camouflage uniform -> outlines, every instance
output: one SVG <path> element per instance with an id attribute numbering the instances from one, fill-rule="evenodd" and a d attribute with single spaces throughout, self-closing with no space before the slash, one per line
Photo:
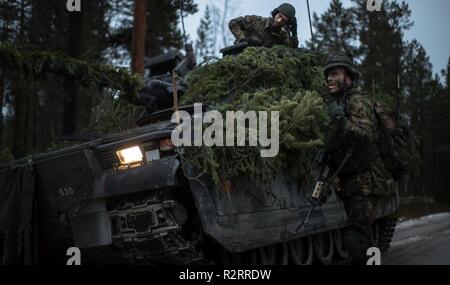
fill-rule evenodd
<path id="1" fill-rule="evenodd" d="M 271 47 L 275 45 L 291 45 L 290 37 L 287 31 L 283 28 L 278 31 L 273 30 L 272 27 L 273 18 L 268 18 L 252 15 L 250 16 L 246 16 L 240 17 L 233 19 L 229 22 L 229 27 L 232 33 L 235 37 L 237 42 L 243 39 L 249 39 L 258 44 L 258 46 Z"/>
<path id="2" fill-rule="evenodd" d="M 358 263 L 364 262 L 367 248 L 371 246 L 372 230 L 372 225 L 376 217 L 376 209 L 380 197 L 394 194 L 396 185 L 389 171 L 385 166 L 380 156 L 376 145 L 378 129 L 378 124 L 373 103 L 367 95 L 363 95 L 359 90 L 350 89 L 339 96 L 332 99 L 344 109 L 345 117 L 332 123 L 326 138 L 326 144 L 331 156 L 332 166 L 339 167 L 349 149 L 353 146 L 353 153 L 339 174 L 339 185 L 341 190 L 337 193 L 344 203 L 348 217 L 346 230 L 344 234 L 344 241 L 351 257 L 359 257 Z"/>

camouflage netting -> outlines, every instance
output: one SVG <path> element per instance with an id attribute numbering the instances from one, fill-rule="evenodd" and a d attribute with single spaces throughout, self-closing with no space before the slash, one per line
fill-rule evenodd
<path id="1" fill-rule="evenodd" d="M 280 170 L 287 170 L 300 181 L 306 181 L 311 175 L 313 156 L 322 145 L 323 132 L 328 119 L 324 102 L 320 95 L 324 83 L 323 72 L 316 56 L 302 51 L 280 46 L 272 48 L 249 48 L 237 57 L 229 56 L 215 62 L 200 67 L 190 74 L 188 81 L 188 92 L 179 104 L 200 103 L 206 104 L 209 109 L 218 109 L 225 118 L 225 111 L 280 111 L 280 152 L 275 158 L 260 158 L 260 147 L 190 147 L 186 149 L 185 159 L 199 167 L 212 176 L 214 182 L 225 185 L 227 181 L 238 175 L 245 174 L 249 175 L 258 183 L 267 185 Z"/>

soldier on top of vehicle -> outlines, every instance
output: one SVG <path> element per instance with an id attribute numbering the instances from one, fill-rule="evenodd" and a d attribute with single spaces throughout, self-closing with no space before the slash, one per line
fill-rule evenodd
<path id="1" fill-rule="evenodd" d="M 329 113 L 332 121 L 325 140 L 326 148 L 331 157 L 331 166 L 335 169 L 341 169 L 338 176 L 339 180 L 337 195 L 343 200 L 348 219 L 343 239 L 344 245 L 350 256 L 352 264 L 364 264 L 366 259 L 366 250 L 372 246 L 372 226 L 376 218 L 376 210 L 381 197 L 391 195 L 396 190 L 396 184 L 391 173 L 381 158 L 377 142 L 379 134 L 379 126 L 373 100 L 355 87 L 355 83 L 361 75 L 355 66 L 351 57 L 344 53 L 335 53 L 330 56 L 324 69 L 329 95 Z"/>
<path id="2" fill-rule="evenodd" d="M 252 46 L 256 46 L 271 47 L 275 45 L 285 45 L 297 48 L 299 43 L 297 36 L 297 21 L 295 15 L 296 12 L 294 7 L 290 4 L 284 3 L 271 12 L 272 17 L 264 17 L 252 15 L 243 16 L 233 19 L 229 22 L 229 28 L 236 39 L 235 44 L 245 42 Z"/>

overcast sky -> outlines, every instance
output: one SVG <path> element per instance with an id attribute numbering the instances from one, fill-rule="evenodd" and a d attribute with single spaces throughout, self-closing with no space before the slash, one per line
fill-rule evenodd
<path id="1" fill-rule="evenodd" d="M 405 0 L 409 5 L 412 12 L 412 21 L 414 21 L 414 26 L 405 34 L 406 40 L 411 40 L 415 38 L 424 46 L 431 59 L 435 73 L 439 72 L 446 67 L 450 53 L 450 0 Z M 255 15 L 268 16 L 270 11 L 282 3 L 287 2 L 292 4 L 296 7 L 299 28 L 298 32 L 301 43 L 310 39 L 309 27 L 306 0 L 287 1 L 279 0 L 233 0 L 237 8 L 233 15 L 229 15 L 227 20 L 237 16 L 253 14 Z M 191 35 L 191 39 L 195 41 L 199 24 L 205 8 L 208 3 L 212 2 L 219 7 L 222 7 L 223 0 L 196 0 L 199 8 L 199 12 L 185 19 L 187 33 Z M 315 12 L 319 15 L 328 9 L 331 0 L 310 0 L 311 13 Z M 351 6 L 351 0 L 342 0 L 345 7 Z M 384 1 L 395 1 L 393 0 L 381 0 Z"/>

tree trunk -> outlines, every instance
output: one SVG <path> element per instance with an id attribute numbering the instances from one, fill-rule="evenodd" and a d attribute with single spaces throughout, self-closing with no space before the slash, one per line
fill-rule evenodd
<path id="1" fill-rule="evenodd" d="M 26 124 L 27 112 L 27 92 L 19 82 L 15 82 L 12 89 L 14 96 L 14 108 L 13 131 L 13 137 L 12 152 L 14 157 L 23 157 L 26 153 L 26 136 L 27 128 Z"/>
<path id="2" fill-rule="evenodd" d="M 74 79 L 69 78 L 65 80 L 65 85 L 66 91 L 64 104 L 63 123 L 63 135 L 69 135 L 73 134 L 76 130 L 78 97 L 80 93 L 79 86 Z M 74 58 L 80 58 L 82 51 L 82 13 L 70 13 L 69 18 L 68 25 L 69 23 L 68 31 L 67 50 L 69 55 Z"/>
<path id="3" fill-rule="evenodd" d="M 3 113 L 4 95 L 4 91 L 5 81 L 3 77 L 2 71 L 0 71 L 0 149 L 3 148 L 3 128 L 4 124 L 3 119 Z"/>
<path id="4" fill-rule="evenodd" d="M 144 65 L 145 47 L 146 25 L 146 20 L 147 0 L 135 0 L 134 17 L 134 21 L 132 39 L 132 71 L 135 73 L 144 74 Z"/>

